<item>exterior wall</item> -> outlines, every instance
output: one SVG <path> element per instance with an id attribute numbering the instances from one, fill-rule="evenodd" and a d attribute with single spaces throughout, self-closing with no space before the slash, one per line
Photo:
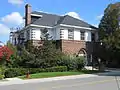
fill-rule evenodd
<path id="1" fill-rule="evenodd" d="M 62 52 L 66 53 L 67 54 L 76 54 L 77 55 L 79 53 L 80 49 L 85 48 L 86 48 L 86 43 L 84 41 L 70 40 L 62 40 L 61 43 L 62 43 L 62 47 L 60 48 L 62 48 Z"/>
<path id="2" fill-rule="evenodd" d="M 31 35 L 30 35 L 32 40 L 40 40 L 41 32 L 39 28 L 35 28 L 31 30 Z"/>
<path id="3" fill-rule="evenodd" d="M 11 39 L 11 43 L 14 45 L 18 44 L 18 33 L 14 33 L 13 31 Z"/>
<path id="4" fill-rule="evenodd" d="M 99 39 L 99 37 L 98 32 L 95 32 L 95 38 L 96 36 L 95 40 L 98 41 Z"/>
<path id="5" fill-rule="evenodd" d="M 74 40 L 80 40 L 80 30 L 76 29 L 74 31 Z"/>
<path id="6" fill-rule="evenodd" d="M 48 29 L 48 33 L 49 33 L 50 40 L 55 40 L 54 35 L 55 37 L 54 33 L 54 29 Z"/>
<path id="7" fill-rule="evenodd" d="M 59 28 L 55 28 L 55 32 L 54 37 L 55 35 L 55 40 L 60 40 L 60 28 L 58 27 Z"/>
<path id="8" fill-rule="evenodd" d="M 80 35 L 80 31 L 85 31 L 85 40 L 83 41 L 91 41 L 91 31 L 90 30 L 78 29 L 74 29 L 74 40 L 79 40 L 80 41 L 81 40 Z M 62 28 L 62 31 L 61 31 L 62 35 L 60 39 L 68 40 L 68 28 L 63 27 L 59 28 L 60 31 Z"/>
<path id="9" fill-rule="evenodd" d="M 86 31 L 85 34 L 85 41 L 91 41 L 91 31 Z"/>
<path id="10" fill-rule="evenodd" d="M 64 30 L 62 30 L 62 35 L 60 39 L 63 39 L 68 40 L 68 29 L 66 28 L 60 28 Z"/>

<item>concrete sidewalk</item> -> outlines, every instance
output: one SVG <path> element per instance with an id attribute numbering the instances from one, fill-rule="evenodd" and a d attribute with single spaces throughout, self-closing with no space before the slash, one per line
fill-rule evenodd
<path id="1" fill-rule="evenodd" d="M 89 74 L 81 74 L 83 75 L 79 75 L 65 76 L 56 77 L 48 78 L 34 79 L 23 80 L 18 78 L 9 78 L 5 80 L 9 80 L 7 81 L 0 82 L 0 86 L 7 85 L 19 84 L 30 83 L 34 83 L 43 82 L 47 82 L 59 80 L 65 80 L 72 79 L 85 78 L 93 77 L 97 77 L 99 75 Z"/>
<path id="2" fill-rule="evenodd" d="M 111 76 L 115 75 L 115 74 L 120 76 L 120 70 L 115 70 L 111 69 L 113 70 L 108 69 L 110 70 L 106 70 L 104 71 L 108 71 L 110 72 L 99 73 L 89 74 L 75 75 L 66 76 L 54 77 L 47 78 L 33 79 L 24 80 L 17 78 L 9 78 L 5 79 L 8 81 L 5 81 L 1 82 L 0 80 L 0 86 L 3 85 L 7 85 L 18 84 L 31 83 L 46 82 L 54 81 L 58 80 L 62 80 L 75 79 L 83 78 L 96 77 Z"/>

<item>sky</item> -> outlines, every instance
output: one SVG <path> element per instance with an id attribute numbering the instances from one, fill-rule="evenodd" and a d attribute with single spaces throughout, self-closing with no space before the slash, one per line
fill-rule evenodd
<path id="1" fill-rule="evenodd" d="M 41 11 L 55 14 L 62 15 L 69 15 L 74 17 L 85 21 L 92 25 L 96 26 L 97 27 L 104 13 L 104 9 L 109 5 L 107 4 L 114 3 L 120 1 L 120 0 L 1 0 L 0 7 L 0 40 L 1 41 L 4 43 L 6 43 L 9 39 L 9 33 L 11 29 L 11 28 L 22 27 L 24 26 L 24 20 L 23 20 L 25 9 L 24 7 L 27 3 L 31 5 L 32 7 L 32 11 Z"/>

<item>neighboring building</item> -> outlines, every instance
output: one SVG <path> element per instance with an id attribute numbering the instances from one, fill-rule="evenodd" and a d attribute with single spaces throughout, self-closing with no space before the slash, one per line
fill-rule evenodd
<path id="1" fill-rule="evenodd" d="M 42 30 L 46 29 L 44 28 L 48 29 L 48 31 L 50 35 L 52 40 L 56 40 L 56 44 L 57 48 L 61 49 L 62 52 L 69 54 L 75 54 L 79 56 L 84 55 L 90 57 L 90 53 L 92 52 L 92 47 L 93 49 L 91 42 L 94 42 L 98 40 L 98 35 L 97 28 L 81 20 L 75 18 L 68 15 L 63 16 L 52 14 L 50 14 L 42 12 L 32 11 L 31 7 L 28 3 L 25 7 L 25 26 L 23 29 L 16 32 L 12 32 L 12 42 L 14 45 L 18 44 L 22 44 L 27 41 L 29 40 L 33 40 L 33 45 L 38 46 L 40 43 L 41 42 Z"/>

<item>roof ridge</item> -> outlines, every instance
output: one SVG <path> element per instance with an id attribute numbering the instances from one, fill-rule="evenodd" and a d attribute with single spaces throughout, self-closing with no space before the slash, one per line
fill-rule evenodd
<path id="1" fill-rule="evenodd" d="M 49 13 L 49 12 L 37 11 L 31 11 L 34 12 L 41 13 L 50 15 L 61 16 L 61 15 Z"/>
<path id="2" fill-rule="evenodd" d="M 91 26 L 96 27 L 90 24 L 86 21 L 81 20 L 76 18 L 69 15 L 66 16 L 68 16 L 75 19 L 87 24 Z"/>

